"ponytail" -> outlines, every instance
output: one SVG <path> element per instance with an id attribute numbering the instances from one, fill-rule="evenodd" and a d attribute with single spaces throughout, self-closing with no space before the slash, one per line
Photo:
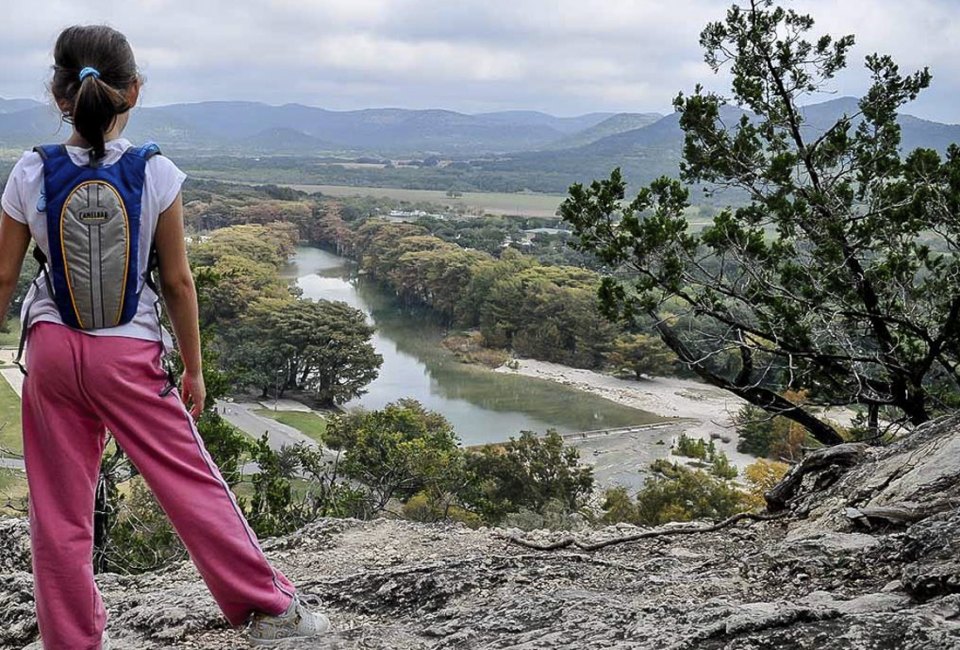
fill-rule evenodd
<path id="1" fill-rule="evenodd" d="M 92 148 L 91 157 L 91 164 L 98 162 L 105 156 L 105 133 L 109 131 L 116 117 L 129 109 L 123 94 L 100 79 L 98 75 L 90 74 L 81 80 L 71 113 L 72 122 L 77 131 Z"/>
<path id="2" fill-rule="evenodd" d="M 105 135 L 112 127 L 117 117 L 131 108 L 126 99 L 130 87 L 140 80 L 132 50 L 123 34 L 105 25 L 71 26 L 59 35 L 54 50 L 54 73 L 50 89 L 62 112 L 64 120 L 73 124 L 78 134 L 91 146 L 90 162 L 94 167 L 105 155 Z"/>

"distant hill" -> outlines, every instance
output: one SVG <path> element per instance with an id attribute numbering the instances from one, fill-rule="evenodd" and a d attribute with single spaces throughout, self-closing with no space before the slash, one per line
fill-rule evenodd
<path id="1" fill-rule="evenodd" d="M 519 188 L 563 193 L 570 184 L 607 176 L 613 167 L 620 166 L 631 183 L 644 183 L 662 174 L 676 175 L 684 141 L 677 113 L 661 117 L 650 113 L 592 113 L 575 117 L 559 117 L 536 111 L 505 111 L 472 115 L 441 109 L 415 110 L 393 108 L 335 111 L 295 104 L 276 106 L 253 102 L 223 101 L 139 108 L 127 134 L 134 141 L 156 140 L 170 154 L 192 158 L 215 155 L 234 156 L 242 167 L 242 156 L 286 156 L 289 173 L 306 182 L 320 171 L 305 172 L 309 160 L 318 156 L 407 158 L 448 157 L 459 161 L 460 166 L 435 169 L 429 179 L 396 173 L 390 183 L 423 183 L 427 189 L 473 188 L 490 191 L 513 191 Z M 0 146 L 8 148 L 61 140 L 66 134 L 53 107 L 30 100 L 0 100 Z M 942 124 L 903 114 L 900 119 L 904 150 L 922 146 L 944 151 L 950 143 L 960 142 L 960 125 Z M 816 136 L 843 115 L 857 112 L 856 99 L 844 97 L 803 108 L 808 136 Z M 351 172 L 339 170 L 334 181 L 366 185 L 388 182 L 369 170 Z M 744 112 L 729 106 L 721 113 L 726 124 L 734 124 Z"/>
<path id="2" fill-rule="evenodd" d="M 236 141 L 237 150 L 255 153 L 260 152 L 267 154 L 300 154 L 318 151 L 333 151 L 338 147 L 332 143 L 324 141 L 292 128 L 277 127 L 264 130 L 252 136 Z"/>
<path id="3" fill-rule="evenodd" d="M 635 183 L 646 183 L 661 175 L 677 175 L 682 152 L 683 134 L 679 124 L 679 114 L 674 113 L 645 126 L 612 134 L 580 146 L 531 152 L 521 152 L 484 161 L 483 166 L 487 171 L 526 173 L 534 172 L 559 174 L 564 183 L 583 182 L 608 175 L 614 167 L 621 167 L 626 178 Z M 919 147 L 933 148 L 943 152 L 949 144 L 960 141 L 960 125 L 950 125 L 925 120 L 908 115 L 901 115 L 899 120 L 902 130 L 902 150 L 909 151 Z M 856 99 L 846 97 L 804 107 L 805 129 L 808 136 L 820 135 L 844 114 L 851 115 L 858 111 Z M 745 112 L 734 107 L 725 107 L 721 112 L 721 120 L 732 126 Z"/>
<path id="4" fill-rule="evenodd" d="M 665 117 L 658 113 L 617 113 L 591 127 L 586 128 L 558 141 L 549 144 L 543 148 L 549 150 L 574 148 L 586 145 L 608 136 L 629 131 L 647 126 Z"/>
<path id="5" fill-rule="evenodd" d="M 142 139 L 166 137 L 173 145 L 235 150 L 238 144 L 273 130 L 286 135 L 277 153 L 291 150 L 290 130 L 304 133 L 304 141 L 295 148 L 302 153 L 321 153 L 350 151 L 383 155 L 473 155 L 535 148 L 562 138 L 574 118 L 560 118 L 528 112 L 471 115 L 445 110 L 369 109 L 353 111 L 334 111 L 294 104 L 279 107 L 247 102 L 207 102 L 141 109 L 137 120 L 131 123 L 132 134 Z M 267 151 L 269 143 L 261 138 L 257 149 Z M 586 118 L 587 125 L 595 118 Z"/>
<path id="6" fill-rule="evenodd" d="M 471 115 L 445 110 L 369 109 L 353 111 L 334 111 L 294 104 L 275 106 L 252 102 L 205 102 L 139 108 L 127 134 L 134 140 L 155 140 L 171 150 L 184 149 L 193 152 L 214 152 L 237 151 L 245 142 L 254 143 L 259 153 L 270 151 L 269 139 L 261 135 L 272 132 L 283 136 L 275 153 L 283 153 L 293 149 L 305 154 L 349 151 L 390 155 L 413 155 L 434 153 L 444 155 L 476 155 L 538 148 L 579 129 L 590 127 L 606 118 L 609 114 L 594 114 L 573 118 L 562 118 L 526 111 Z M 24 147 L 47 141 L 56 133 L 59 121 L 54 109 L 39 104 L 6 100 L 0 109 L 0 145 Z M 292 131 L 303 133 L 303 141 L 294 144 Z"/>
<path id="7" fill-rule="evenodd" d="M 36 103 L 32 107 L 8 113 L 0 113 L 0 146 L 30 148 L 38 144 L 61 141 L 70 135 L 70 127 L 61 125 L 59 113 L 51 106 Z"/>
<path id="8" fill-rule="evenodd" d="M 0 114 L 6 114 L 13 113 L 32 108 L 36 108 L 42 106 L 42 103 L 29 99 L 8 99 L 0 98 Z"/>
<path id="9" fill-rule="evenodd" d="M 546 126 L 565 134 L 573 134 L 595 126 L 614 116 L 612 113 L 591 113 L 573 117 L 557 117 L 537 111 L 501 111 L 503 112 L 484 113 L 474 116 L 494 122 L 534 126 Z"/>

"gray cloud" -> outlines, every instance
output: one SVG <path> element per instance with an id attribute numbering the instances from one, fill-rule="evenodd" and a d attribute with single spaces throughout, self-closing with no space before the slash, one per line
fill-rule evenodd
<path id="1" fill-rule="evenodd" d="M 706 22 L 721 18 L 729 3 L 716 0 L 459 0 L 455 2 L 432 0 L 211 0 L 48 1 L 39 11 L 36 2 L 9 0 L 5 3 L 6 35 L 0 45 L 1 97 L 42 97 L 53 42 L 60 29 L 72 23 L 106 22 L 127 33 L 148 80 L 143 101 L 149 105 L 215 99 L 248 99 L 276 104 L 296 102 L 338 109 L 374 106 L 439 107 L 468 111 L 526 108 L 564 114 L 598 111 L 669 111 L 671 97 L 699 82 L 722 89 L 724 78 L 714 78 L 703 63 L 697 35 Z M 892 53 L 906 71 L 929 64 L 935 75 L 934 87 L 910 109 L 914 114 L 950 122 L 960 121 L 954 100 L 960 90 L 960 50 L 954 37 L 960 26 L 954 0 L 796 0 L 791 6 L 815 15 L 818 32 L 858 35 L 850 71 L 836 80 L 836 94 L 859 94 L 867 84 L 860 66 L 864 55 L 875 50 Z"/>

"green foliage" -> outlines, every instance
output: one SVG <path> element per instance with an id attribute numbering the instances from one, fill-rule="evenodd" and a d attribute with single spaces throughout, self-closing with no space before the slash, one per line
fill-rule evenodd
<path id="1" fill-rule="evenodd" d="M 343 452 L 340 468 L 345 476 L 360 482 L 369 490 L 374 511 L 382 510 L 394 498 L 406 500 L 421 492 L 426 493 L 434 506 L 447 494 L 459 492 L 465 482 L 464 457 L 452 427 L 443 416 L 426 410 L 415 400 L 405 399 L 389 404 L 380 411 L 355 411 L 332 419 L 328 426 L 327 441 L 330 446 Z"/>
<path id="2" fill-rule="evenodd" d="M 218 364 L 206 364 L 206 368 L 222 368 L 229 374 L 220 378 L 225 385 L 229 379 L 238 388 L 258 387 L 265 398 L 271 389 L 279 395 L 289 389 L 311 392 L 321 405 L 335 405 L 362 394 L 363 388 L 375 378 L 382 359 L 369 344 L 373 331 L 360 311 L 341 303 L 296 299 L 298 293 L 280 273 L 293 251 L 302 230 L 310 224 L 270 223 L 266 225 L 248 224 L 219 229 L 189 248 L 197 285 L 202 329 L 211 347 L 219 351 Z"/>
<path id="3" fill-rule="evenodd" d="M 483 524 L 482 519 L 476 514 L 468 511 L 454 504 L 452 495 L 444 495 L 438 500 L 437 495 L 423 491 L 410 498 L 403 506 L 402 510 L 404 517 L 410 520 L 430 523 L 447 520 L 462 523 L 471 528 L 477 528 Z"/>
<path id="4" fill-rule="evenodd" d="M 204 330 L 214 326 L 221 331 L 229 330 L 252 302 L 260 298 L 290 299 L 293 295 L 288 281 L 280 277 L 279 272 L 285 265 L 298 240 L 297 230 L 291 224 L 272 223 L 268 225 L 240 225 L 216 230 L 200 241 L 192 243 L 188 250 L 198 292 L 201 325 Z"/>
<path id="5" fill-rule="evenodd" d="M 724 21 L 707 25 L 700 38 L 714 72 L 730 65 L 732 103 L 700 87 L 674 101 L 685 137 L 681 170 L 685 182 L 715 184 L 749 195 L 748 205 L 722 211 L 699 233 L 690 232 L 685 215 L 689 191 L 678 181 L 663 177 L 640 191 L 633 201 L 624 204 L 625 185 L 618 169 L 606 180 L 572 187 L 560 213 L 574 228 L 580 245 L 618 273 L 604 278 L 599 292 L 607 315 L 631 319 L 642 313 L 653 319 L 663 340 L 700 376 L 766 410 L 799 423 L 824 444 L 842 443 L 840 432 L 810 407 L 817 404 L 859 404 L 896 411 L 895 419 L 911 427 L 926 421 L 955 396 L 960 360 L 960 266 L 957 209 L 960 204 L 960 146 L 949 147 L 945 160 L 933 150 L 918 150 L 901 157 L 898 111 L 931 83 L 927 69 L 904 76 L 888 56 L 869 55 L 865 64 L 872 83 L 855 108 L 831 125 L 815 123 L 801 107 L 811 94 L 828 91 L 834 75 L 843 68 L 854 37 L 806 39 L 814 20 L 765 0 L 730 8 Z M 662 305 L 669 300 L 697 315 L 697 328 L 680 328 L 660 319 Z M 810 404 L 798 406 L 779 394 L 786 388 L 811 387 Z M 736 352 L 737 366 L 717 369 L 710 361 L 724 350 Z"/>
<path id="6" fill-rule="evenodd" d="M 737 450 L 743 453 L 748 453 L 761 458 L 799 460 L 802 456 L 802 448 L 807 439 L 807 432 L 796 423 L 779 416 L 774 416 L 752 405 L 745 405 L 737 414 L 734 419 L 738 436 Z"/>
<path id="7" fill-rule="evenodd" d="M 291 510 L 293 502 L 292 480 L 297 466 L 294 456 L 288 452 L 277 453 L 270 448 L 266 432 L 257 442 L 252 451 L 251 460 L 257 463 L 259 471 L 251 477 L 253 493 L 248 502 L 240 501 L 250 525 L 258 535 L 273 536 L 296 529 L 301 523 L 299 519 Z"/>
<path id="8" fill-rule="evenodd" d="M 731 462 L 724 452 L 721 451 L 716 454 L 711 461 L 710 468 L 710 472 L 715 476 L 722 479 L 733 479 L 737 477 L 739 473 L 737 467 Z"/>
<path id="9" fill-rule="evenodd" d="M 639 520 L 639 511 L 636 503 L 629 494 L 626 488 L 619 486 L 605 491 L 602 507 L 603 512 L 601 523 L 610 525 L 622 522 L 636 524 Z"/>
<path id="10" fill-rule="evenodd" d="M 364 517 L 369 514 L 364 491 L 340 479 L 335 468 L 320 450 L 305 445 L 287 446 L 278 451 L 271 450 L 265 435 L 252 446 L 251 461 L 258 465 L 259 472 L 248 477 L 250 489 L 242 490 L 249 496 L 241 496 L 238 501 L 251 527 L 258 536 L 273 536 L 286 534 L 322 517 Z"/>
<path id="11" fill-rule="evenodd" d="M 300 237 L 294 225 L 277 221 L 266 225 L 242 224 L 219 229 L 213 232 L 204 240 L 191 246 L 189 251 L 191 264 L 198 266 L 209 266 L 226 254 L 277 269 L 282 267 L 293 253 Z"/>
<path id="12" fill-rule="evenodd" d="M 674 454 L 700 460 L 709 467 L 711 473 L 720 478 L 727 479 L 735 478 L 738 473 L 737 469 L 729 460 L 724 452 L 717 450 L 715 442 L 711 440 L 707 442 L 700 438 L 692 438 L 683 433 L 681 433 L 674 445 L 672 450 Z"/>
<path id="13" fill-rule="evenodd" d="M 623 334 L 613 341 L 613 346 L 608 358 L 610 365 L 617 370 L 627 369 L 634 374 L 637 380 L 641 380 L 644 375 L 653 376 L 670 375 L 676 362 L 676 355 L 657 337 L 653 335 L 638 333 L 633 334 Z"/>
<path id="14" fill-rule="evenodd" d="M 239 483 L 242 479 L 242 469 L 253 448 L 253 443 L 248 436 L 228 423 L 216 413 L 207 408 L 201 415 L 196 425 L 205 447 L 214 460 L 227 484 L 232 487 Z"/>
<path id="15" fill-rule="evenodd" d="M 342 302 L 329 301 L 258 299 L 225 338 L 230 344 L 226 358 L 227 364 L 240 384 L 256 386 L 265 394 L 273 387 L 281 396 L 286 388 L 312 392 L 321 405 L 328 406 L 345 402 L 362 394 L 364 387 L 376 378 L 382 359 L 370 342 L 374 329 L 368 325 L 362 312 Z"/>
<path id="16" fill-rule="evenodd" d="M 105 561 L 101 569 L 119 573 L 140 573 L 154 571 L 175 562 L 187 559 L 187 552 L 164 512 L 141 477 L 129 480 L 129 491 L 125 498 L 113 502 L 123 506 L 118 508 L 119 516 L 110 531 L 110 544 L 105 551 Z"/>
<path id="17" fill-rule="evenodd" d="M 688 468 L 665 461 L 657 461 L 651 467 L 656 473 L 646 481 L 636 497 L 637 523 L 644 525 L 653 526 L 673 521 L 689 521 L 697 519 L 722 519 L 750 508 L 745 493 L 728 481 L 703 471 Z"/>
<path id="18" fill-rule="evenodd" d="M 673 452 L 678 455 L 703 460 L 715 454 L 715 446 L 712 440 L 707 444 L 702 438 L 692 438 L 683 433 L 681 433 L 673 447 Z"/>
<path id="19" fill-rule="evenodd" d="M 580 463 L 579 452 L 571 447 L 564 446 L 562 437 L 553 429 L 542 437 L 528 431 L 523 431 L 519 437 L 501 445 L 486 446 L 481 452 L 471 452 L 467 458 L 467 466 L 472 478 L 469 488 L 463 496 L 465 502 L 492 524 L 498 522 L 509 513 L 526 509 L 540 514 L 548 502 L 556 501 L 568 512 L 575 512 L 582 506 L 593 488 L 594 480 L 591 468 Z"/>
<path id="20" fill-rule="evenodd" d="M 499 259 L 475 250 L 469 250 L 426 234 L 421 227 L 410 224 L 370 221 L 359 227 L 353 241 L 354 251 L 364 272 L 389 285 L 406 303 L 427 305 L 445 319 L 464 328 L 478 327 L 489 347 L 511 348 L 520 355 L 581 367 L 598 368 L 606 365 L 606 356 L 618 331 L 598 313 L 596 295 L 598 276 L 593 271 L 567 266 L 546 266 L 512 249 L 503 250 Z"/>

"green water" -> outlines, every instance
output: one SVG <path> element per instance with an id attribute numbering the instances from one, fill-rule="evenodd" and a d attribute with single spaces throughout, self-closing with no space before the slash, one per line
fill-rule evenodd
<path id="1" fill-rule="evenodd" d="M 460 363 L 440 345 L 445 331 L 422 310 L 402 309 L 390 293 L 375 283 L 357 277 L 347 260 L 320 249 L 305 247 L 298 250 L 289 271 L 307 298 L 341 300 L 364 311 L 377 330 L 372 343 L 384 359 L 379 378 L 369 385 L 367 394 L 345 405 L 376 409 L 403 397 L 417 398 L 426 408 L 442 413 L 454 426 L 462 442 L 467 445 L 503 441 L 525 429 L 540 432 L 552 427 L 563 433 L 640 424 L 658 421 L 658 417 L 647 412 L 625 407 L 610 401 L 548 381 L 494 372 L 482 367 Z"/>

